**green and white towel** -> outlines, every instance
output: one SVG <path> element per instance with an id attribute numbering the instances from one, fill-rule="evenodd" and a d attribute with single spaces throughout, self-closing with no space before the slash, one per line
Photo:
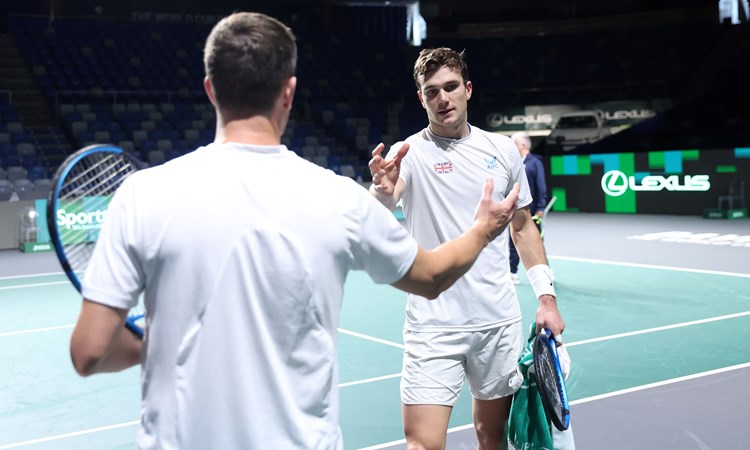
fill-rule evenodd
<path id="1" fill-rule="evenodd" d="M 536 324 L 532 322 L 526 346 L 523 351 L 519 360 L 519 367 L 524 379 L 521 387 L 514 395 L 508 426 L 508 438 L 511 444 L 518 450 L 576 450 L 571 427 L 563 433 L 556 429 L 546 417 L 541 398 L 537 385 L 535 372 L 533 366 L 533 355 L 532 346 L 535 336 L 535 330 Z"/>

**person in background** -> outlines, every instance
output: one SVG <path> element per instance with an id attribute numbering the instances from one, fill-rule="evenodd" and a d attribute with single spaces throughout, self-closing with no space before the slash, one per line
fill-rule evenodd
<path id="1" fill-rule="evenodd" d="M 556 296 L 539 233 L 527 209 L 532 200 L 519 153 L 511 138 L 482 130 L 468 123 L 467 106 L 474 90 L 463 54 L 449 48 L 422 49 L 414 65 L 413 74 L 417 89 L 417 98 L 427 114 L 427 127 L 392 147 L 384 158 L 382 143 L 373 150 L 369 166 L 373 180 L 369 191 L 390 210 L 401 200 L 407 229 L 423 247 L 434 248 L 456 237 L 472 220 L 478 190 L 487 176 L 494 178 L 496 189 L 507 195 L 514 184 L 520 184 L 518 208 L 512 220 L 510 230 L 529 273 L 539 304 L 536 314 L 537 334 L 543 326 L 559 337 L 566 326 L 557 307 Z M 408 295 L 403 335 L 405 347 L 402 372 L 401 394 L 404 431 L 409 449 L 445 449 L 450 414 L 466 379 L 473 399 L 473 420 L 480 450 L 507 448 L 505 429 L 513 395 L 523 382 L 517 364 L 525 339 L 519 301 L 510 277 L 508 259 L 508 233 L 504 233 L 483 251 L 474 266 L 450 288 L 431 301 L 418 294 Z"/>
<path id="2" fill-rule="evenodd" d="M 541 223 L 546 205 L 547 191 L 544 168 L 540 156 L 531 153 L 531 141 L 529 136 L 523 132 L 517 132 L 512 135 L 511 138 L 518 148 L 523 162 L 532 199 L 529 210 L 540 233 L 542 232 Z M 520 284 L 520 279 L 518 275 L 519 256 L 516 247 L 511 239 L 509 243 L 511 277 L 514 284 Z"/>
<path id="3" fill-rule="evenodd" d="M 112 199 L 106 220 L 83 281 L 83 305 L 71 339 L 70 352 L 76 371 L 82 375 L 118 371 L 141 363 L 142 401 L 138 449 L 304 449 L 339 450 L 344 447 L 340 430 L 336 341 L 345 279 L 350 270 L 364 270 L 377 283 L 388 284 L 423 298 L 434 298 L 457 281 L 510 221 L 515 212 L 519 187 L 495 189 L 491 176 L 476 186 L 475 211 L 460 236 L 424 251 L 396 219 L 359 184 L 301 158 L 280 143 L 291 112 L 296 86 L 297 45 L 292 31 L 278 20 L 259 13 L 235 13 L 221 20 L 210 33 L 204 49 L 205 90 L 218 115 L 215 142 L 159 166 L 139 171 L 125 180 Z M 142 292 L 146 308 L 145 341 L 137 338 L 123 327 L 127 311 L 137 304 Z"/>

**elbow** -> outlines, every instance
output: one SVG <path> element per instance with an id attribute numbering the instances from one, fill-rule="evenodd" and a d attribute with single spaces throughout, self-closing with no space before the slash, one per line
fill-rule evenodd
<path id="1" fill-rule="evenodd" d="M 102 346 L 92 345 L 91 341 L 82 340 L 75 332 L 71 340 L 70 351 L 71 360 L 76 373 L 83 377 L 87 377 L 96 373 L 96 369 L 104 358 L 105 348 Z"/>
<path id="2" fill-rule="evenodd" d="M 89 356 L 79 355 L 74 352 L 71 352 L 71 359 L 75 370 L 77 374 L 83 377 L 87 377 L 96 373 L 95 369 L 99 362 L 99 358 Z"/>

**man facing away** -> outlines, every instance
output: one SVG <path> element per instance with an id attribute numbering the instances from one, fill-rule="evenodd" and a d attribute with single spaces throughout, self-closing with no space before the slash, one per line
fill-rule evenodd
<path id="1" fill-rule="evenodd" d="M 114 196 L 83 283 L 83 306 L 71 339 L 71 358 L 80 375 L 121 370 L 140 363 L 142 367 L 142 405 L 138 449 L 343 449 L 338 421 L 339 408 L 336 340 L 344 283 L 349 270 L 365 270 L 376 283 L 385 283 L 426 298 L 434 298 L 465 273 L 485 247 L 502 232 L 514 214 L 519 189 L 495 189 L 491 177 L 473 193 L 476 215 L 459 237 L 429 251 L 421 249 L 395 218 L 357 183 L 304 160 L 279 143 L 290 114 L 296 85 L 296 43 L 292 31 L 276 19 L 258 13 L 236 13 L 221 20 L 208 36 L 204 53 L 206 76 L 203 86 L 218 115 L 215 142 L 164 164 L 135 173 L 125 181 Z M 128 310 L 136 305 L 142 292 L 147 312 L 144 341 L 136 338 L 122 326 Z"/>
<path id="2" fill-rule="evenodd" d="M 511 236 L 518 246 L 539 302 L 536 314 L 537 332 L 543 326 L 559 337 L 564 330 L 564 322 L 557 308 L 555 293 L 541 240 L 527 207 L 532 200 L 518 151 L 512 141 L 505 136 L 486 132 L 468 123 L 467 106 L 473 90 L 463 54 L 448 48 L 423 49 L 415 62 L 413 71 L 419 101 L 427 113 L 428 126 L 392 148 L 385 159 L 382 155 L 383 143 L 375 149 L 369 165 L 374 180 L 369 191 L 391 210 L 401 200 L 407 227 L 420 245 L 432 248 L 460 235 L 462 229 L 472 222 L 474 194 L 488 176 L 494 179 L 496 189 L 507 194 L 515 183 L 520 183 L 518 209 L 511 222 Z M 505 429 L 514 392 L 520 387 L 522 381 L 517 364 L 525 340 L 519 303 L 508 271 L 508 242 L 506 233 L 488 246 L 468 273 L 432 302 L 415 293 L 408 296 L 404 334 L 405 348 L 402 373 L 401 393 L 404 430 L 408 449 L 443 449 L 452 408 L 466 378 L 473 398 L 473 417 L 479 449 L 506 448 Z"/>

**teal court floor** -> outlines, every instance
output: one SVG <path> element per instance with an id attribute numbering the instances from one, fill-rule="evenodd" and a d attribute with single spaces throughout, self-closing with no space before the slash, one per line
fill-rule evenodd
<path id="1" fill-rule="evenodd" d="M 565 341 L 573 362 L 568 384 L 577 449 L 713 448 L 746 449 L 750 436 L 740 401 L 749 400 L 746 387 L 750 377 L 750 245 L 750 223 L 693 218 L 551 214 L 545 241 L 555 275 L 560 308 L 566 321 Z M 81 378 L 74 373 L 68 357 L 69 337 L 80 306 L 80 297 L 46 254 L 25 255 L 0 251 L 0 388 L 0 449 L 134 449 L 139 413 L 139 370 L 135 368 L 120 373 Z M 341 424 L 346 449 L 403 448 L 399 388 L 405 295 L 391 287 L 374 285 L 364 273 L 354 272 L 348 277 L 339 334 Z M 470 397 L 465 389 L 451 415 L 449 448 L 472 448 Z M 517 290 L 527 326 L 533 319 L 536 301 L 523 273 Z M 722 236 L 732 244 L 700 243 L 691 238 L 669 238 L 671 232 L 702 234 L 706 240 Z M 679 427 L 670 426 L 668 414 L 685 414 Z M 643 423 L 640 432 L 628 433 L 628 423 Z M 717 408 L 704 398 L 707 392 L 723 404 Z"/>

